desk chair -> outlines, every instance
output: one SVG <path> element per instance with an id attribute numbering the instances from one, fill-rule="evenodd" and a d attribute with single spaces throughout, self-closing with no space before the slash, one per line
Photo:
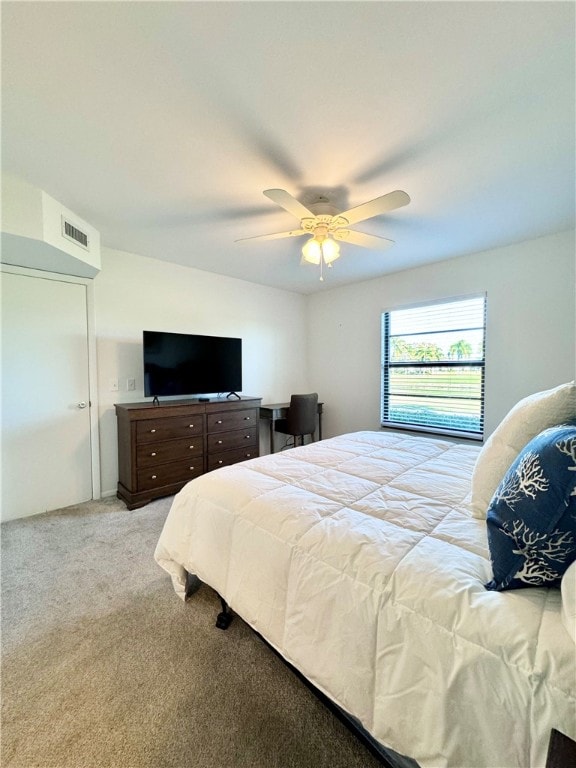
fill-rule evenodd
<path id="1" fill-rule="evenodd" d="M 304 445 L 304 435 L 310 435 L 313 442 L 316 426 L 318 403 L 318 393 L 311 393 L 309 394 L 292 394 L 290 401 L 290 405 L 287 412 L 286 418 L 276 420 L 275 425 L 275 431 L 285 434 L 293 436 L 294 442 L 293 444 L 296 448 L 298 435 L 301 439 L 301 444 Z"/>

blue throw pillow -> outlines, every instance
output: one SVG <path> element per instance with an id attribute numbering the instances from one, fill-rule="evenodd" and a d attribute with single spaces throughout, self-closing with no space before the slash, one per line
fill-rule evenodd
<path id="1" fill-rule="evenodd" d="M 564 572 L 576 558 L 576 421 L 544 430 L 525 446 L 507 472 L 494 494 L 487 513 L 488 541 L 493 570 L 493 578 L 485 587 L 490 590 L 504 590 L 538 586 L 559 586 Z"/>

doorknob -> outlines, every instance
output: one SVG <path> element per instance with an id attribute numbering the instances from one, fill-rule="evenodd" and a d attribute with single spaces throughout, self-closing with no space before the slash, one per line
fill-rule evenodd
<path id="1" fill-rule="evenodd" d="M 78 403 L 77 406 L 79 409 L 83 409 L 87 407 L 87 402 L 83 401 L 82 401 Z"/>

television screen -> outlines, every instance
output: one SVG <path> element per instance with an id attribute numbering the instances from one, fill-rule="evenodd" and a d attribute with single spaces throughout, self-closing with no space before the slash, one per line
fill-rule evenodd
<path id="1" fill-rule="evenodd" d="M 242 340 L 238 338 L 217 337 L 154 331 L 143 331 L 144 386 L 145 396 L 158 397 L 239 392 L 242 388 Z"/>

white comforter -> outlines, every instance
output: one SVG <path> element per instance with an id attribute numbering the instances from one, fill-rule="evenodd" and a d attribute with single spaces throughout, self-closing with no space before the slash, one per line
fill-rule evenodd
<path id="1" fill-rule="evenodd" d="M 218 591 L 233 609 L 341 708 L 354 715 L 379 742 L 427 767 L 535 768 L 544 765 L 551 726 L 576 739 L 576 648 L 560 621 L 560 590 L 536 588 L 501 593 L 485 591 L 483 584 L 491 578 L 485 523 L 472 517 L 468 510 L 471 474 L 478 448 L 440 440 L 362 431 L 217 470 L 192 481 L 176 497 L 155 552 L 156 561 L 171 574 L 176 592 L 184 598 L 185 568 Z"/>

